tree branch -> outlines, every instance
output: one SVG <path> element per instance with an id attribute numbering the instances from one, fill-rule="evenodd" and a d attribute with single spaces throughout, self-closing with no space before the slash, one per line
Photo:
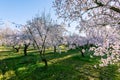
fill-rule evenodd
<path id="1" fill-rule="evenodd" d="M 113 6 L 111 6 L 110 9 L 116 12 L 120 13 L 120 9 Z M 103 3 L 99 2 L 96 0 L 93 2 L 95 3 L 99 6 L 105 6 Z"/>
<path id="2" fill-rule="evenodd" d="M 120 13 L 120 9 L 112 6 L 111 8 L 110 6 L 110 9 L 119 13 Z"/>

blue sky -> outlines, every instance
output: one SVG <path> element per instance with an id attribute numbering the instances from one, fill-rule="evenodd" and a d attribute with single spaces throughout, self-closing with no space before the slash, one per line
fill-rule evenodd
<path id="1" fill-rule="evenodd" d="M 52 6 L 54 5 L 52 4 L 54 0 L 0 0 L 0 20 L 2 19 L 4 22 L 5 20 L 8 26 L 10 25 L 8 21 L 17 23 L 18 24 L 25 24 L 26 22 L 26 21 L 30 20 L 35 16 L 37 15 L 35 14 L 41 14 L 44 10 L 46 13 L 50 12 L 51 14 L 52 19 L 58 20 L 58 22 L 61 22 L 61 18 L 60 20 L 57 19 L 57 15 L 55 15 L 55 12 Z M 77 31 L 75 31 L 75 26 L 71 26 L 73 27 L 69 27 L 69 28 L 67 27 L 68 30 L 73 33 Z M 5 26 L 7 25 L 2 25 Z"/>
<path id="2" fill-rule="evenodd" d="M 52 17 L 52 18 L 56 18 L 54 14 L 55 14 L 54 9 L 53 11 L 52 4 L 53 0 L 0 0 L 0 19 L 7 20 L 21 24 L 25 24 L 26 21 L 32 19 L 32 17 L 33 17 L 37 14 L 41 14 L 41 11 L 42 13 L 45 9 L 45 12 L 49 12 L 50 10 Z"/>

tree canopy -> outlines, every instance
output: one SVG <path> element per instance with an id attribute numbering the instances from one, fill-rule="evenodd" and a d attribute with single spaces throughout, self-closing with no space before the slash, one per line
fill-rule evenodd
<path id="1" fill-rule="evenodd" d="M 100 26 L 99 27 L 108 25 L 108 24 L 115 27 L 119 27 L 120 23 L 120 1 L 118 0 L 55 0 L 54 2 L 54 6 L 55 10 L 59 17 L 64 18 L 66 20 L 78 21 L 78 22 L 82 28 L 89 27 L 96 27 Z"/>

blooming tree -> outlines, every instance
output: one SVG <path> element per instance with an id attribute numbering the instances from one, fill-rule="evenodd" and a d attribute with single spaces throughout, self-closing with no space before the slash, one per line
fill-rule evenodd
<path id="1" fill-rule="evenodd" d="M 114 64 L 116 62 L 120 61 L 120 45 L 119 41 L 120 35 L 119 37 L 119 32 L 120 31 L 116 30 L 116 28 L 113 28 L 109 26 L 110 27 L 106 27 L 108 28 L 101 31 L 103 32 L 100 32 L 105 34 L 101 36 L 103 37 L 102 43 L 97 44 L 95 44 L 99 46 L 97 48 L 93 47 L 89 49 L 95 52 L 94 55 L 97 56 L 101 56 L 101 60 L 102 64 L 101 62 L 100 66 L 106 66 L 110 64 Z"/>
<path id="2" fill-rule="evenodd" d="M 83 57 L 84 57 L 84 55 L 85 49 L 84 51 L 85 48 L 83 46 L 87 45 L 87 38 L 85 37 L 83 37 L 77 34 L 74 34 L 66 36 L 67 47 L 70 49 L 77 49 L 75 48 L 79 49 L 80 52 Z"/>
<path id="3" fill-rule="evenodd" d="M 27 22 L 27 25 L 24 27 L 27 27 L 29 33 L 31 34 L 33 41 L 36 45 L 38 50 L 39 50 L 40 56 L 42 60 L 45 64 L 46 67 L 47 65 L 47 61 L 45 57 L 45 49 L 46 39 L 48 34 L 49 28 L 50 25 L 51 27 L 50 22 L 49 23 L 46 16 L 42 16 L 40 17 L 36 17 L 31 21 Z M 39 41 L 41 42 L 41 48 L 40 46 L 37 40 L 38 40 L 37 38 L 41 39 Z"/>
<path id="4" fill-rule="evenodd" d="M 20 35 L 19 37 L 20 33 L 18 29 L 13 29 L 9 27 L 4 27 L 6 28 L 2 28 L 1 31 L 1 44 L 8 46 L 12 46 L 14 50 L 15 49 L 18 53 L 19 51 L 21 42 Z"/>
<path id="5" fill-rule="evenodd" d="M 32 41 L 31 36 L 26 30 L 24 27 L 22 27 L 21 32 L 19 36 L 20 36 L 21 44 L 22 44 L 24 49 L 23 50 L 25 56 L 27 56 L 27 50 L 30 45 L 31 43 L 32 45 Z"/>
<path id="6" fill-rule="evenodd" d="M 119 27 L 120 23 L 120 4 L 119 0 L 55 0 L 53 5 L 54 5 L 55 10 L 59 17 L 63 18 L 68 21 L 76 21 L 80 24 L 80 28 L 96 27 L 97 27 L 100 26 L 98 27 L 104 26 L 109 24 L 110 25 L 115 27 L 115 26 Z"/>
<path id="7" fill-rule="evenodd" d="M 46 15 L 45 13 L 40 16 L 34 17 L 30 22 L 29 20 L 25 26 L 25 28 L 28 30 L 26 30 L 31 36 L 31 40 L 36 46 L 40 54 L 40 56 L 42 60 L 45 64 L 46 67 L 47 65 L 47 60 L 45 56 L 46 47 L 51 46 L 49 47 L 53 46 L 57 46 L 62 43 L 62 38 L 64 30 L 64 27 L 60 26 L 62 25 L 54 24 L 54 23 L 51 18 L 50 15 Z"/>
<path id="8" fill-rule="evenodd" d="M 118 55 L 119 54 L 119 37 L 118 30 L 120 26 L 120 1 L 118 0 L 55 0 L 54 3 L 54 7 L 59 17 L 63 18 L 68 21 L 78 21 L 76 22 L 80 24 L 77 26 L 81 29 L 79 30 L 89 30 L 87 31 L 86 32 L 88 37 L 88 41 L 91 43 L 95 43 L 98 47 L 99 48 L 94 48 L 96 56 L 97 54 L 101 55 L 102 57 L 106 55 L 107 55 L 105 61 L 103 58 L 101 59 L 103 63 L 103 64 L 108 65 L 108 63 L 112 64 L 111 63 L 117 60 L 119 59 L 117 57 L 116 59 L 114 55 L 114 59 L 111 58 L 111 61 L 110 58 L 111 57 L 113 57 L 113 53 L 114 54 Z M 106 26 L 108 26 L 109 24 L 110 28 L 113 27 L 112 29 L 109 29 L 109 31 L 107 31 L 109 27 L 108 27 L 106 31 Z M 110 46 L 111 44 L 111 48 L 110 50 Z"/>
<path id="9" fill-rule="evenodd" d="M 56 53 L 57 46 L 58 48 L 59 46 L 59 45 L 63 44 L 64 38 L 64 32 L 66 32 L 65 26 L 63 24 L 57 25 L 59 24 L 53 24 L 53 26 L 51 26 L 49 35 L 48 38 L 49 36 L 48 40 L 49 39 L 48 43 L 52 46 L 54 47 L 54 53 Z"/>

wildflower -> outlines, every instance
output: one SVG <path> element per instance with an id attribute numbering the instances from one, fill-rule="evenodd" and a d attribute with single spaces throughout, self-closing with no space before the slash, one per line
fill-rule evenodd
<path id="1" fill-rule="evenodd" d="M 83 54 L 85 51 L 83 48 L 82 50 Z"/>
<path id="2" fill-rule="evenodd" d="M 93 58 L 92 54 L 91 56 L 90 54 L 90 58 Z"/>

